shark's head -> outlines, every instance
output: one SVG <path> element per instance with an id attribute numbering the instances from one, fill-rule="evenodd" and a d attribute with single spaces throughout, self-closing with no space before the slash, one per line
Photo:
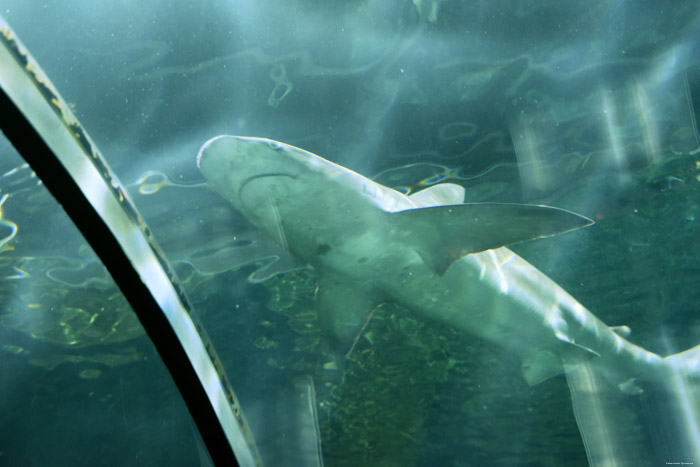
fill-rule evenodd
<path id="1" fill-rule="evenodd" d="M 239 195 L 243 195 L 245 190 L 268 178 L 286 177 L 293 179 L 300 174 L 299 164 L 304 160 L 313 155 L 297 148 L 268 139 L 224 135 L 215 137 L 206 142 L 200 149 L 197 158 L 197 165 L 213 187 L 223 194 L 228 191 L 233 190 Z"/>
<path id="2" fill-rule="evenodd" d="M 319 183 L 319 174 L 332 164 L 313 154 L 293 146 L 262 138 L 223 135 L 212 138 L 200 148 L 197 158 L 197 164 L 210 186 L 230 202 L 243 214 L 261 229 L 268 231 L 276 228 L 275 223 L 280 221 L 278 209 L 288 200 L 304 196 L 313 196 L 312 192 Z"/>
<path id="3" fill-rule="evenodd" d="M 260 196 L 270 197 L 270 188 L 274 185 L 276 192 L 284 188 L 289 189 L 289 181 L 298 180 L 304 173 L 302 163 L 311 156 L 316 156 L 294 147 L 268 139 L 224 135 L 212 138 L 201 147 L 197 157 L 197 164 L 211 186 L 231 202 L 240 210 L 246 212 L 250 207 L 260 208 Z"/>

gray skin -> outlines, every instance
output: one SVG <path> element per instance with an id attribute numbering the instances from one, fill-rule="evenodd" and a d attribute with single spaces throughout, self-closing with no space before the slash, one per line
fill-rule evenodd
<path id="1" fill-rule="evenodd" d="M 393 301 L 412 311 L 415 315 L 441 322 L 516 352 L 522 359 L 522 375 L 531 386 L 588 360 L 610 381 L 626 391 L 636 391 L 634 379 L 659 380 L 668 378 L 670 365 L 695 373 L 700 358 L 700 346 L 666 360 L 625 340 L 630 330 L 625 327 L 609 328 L 548 277 L 504 245 L 556 234 L 591 224 L 591 220 L 567 211 L 543 206 L 504 204 L 461 204 L 465 194 L 461 186 L 443 183 L 409 196 L 379 184 L 352 171 L 299 148 L 263 138 L 218 136 L 203 144 L 196 161 L 209 184 L 253 224 L 300 259 L 315 268 L 319 276 L 317 299 L 325 340 L 337 353 L 349 353 L 377 305 Z"/>

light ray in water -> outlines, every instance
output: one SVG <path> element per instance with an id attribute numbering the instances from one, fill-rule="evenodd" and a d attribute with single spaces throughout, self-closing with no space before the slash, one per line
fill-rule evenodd
<path id="1" fill-rule="evenodd" d="M 687 71 L 684 71 L 683 76 L 685 96 L 687 101 L 690 119 L 692 129 L 696 147 L 700 147 L 700 136 L 698 132 L 698 128 L 696 120 L 693 102 L 689 83 L 688 78 Z"/>
<path id="2" fill-rule="evenodd" d="M 676 409 L 677 414 L 669 412 L 668 416 L 678 418 L 683 428 L 682 433 L 676 441 L 684 453 L 694 459 L 700 459 L 700 419 L 698 414 L 700 414 L 700 389 L 697 385 L 683 377 L 679 368 L 675 365 L 671 365 L 671 369 L 672 377 L 669 383 L 671 395 L 673 402 L 672 407 Z M 700 370 L 700 359 L 697 358 L 698 352 L 691 349 L 684 353 L 694 352 L 696 356 L 693 367 L 696 373 Z M 672 346 L 667 335 L 663 335 L 667 350 L 671 350 Z"/>
<path id="3" fill-rule="evenodd" d="M 602 92 L 602 111 L 604 115 L 605 127 L 608 136 L 610 147 L 610 151 L 617 169 L 621 171 L 625 167 L 626 157 L 623 145 L 623 137 L 618 126 L 617 110 L 614 102 L 611 98 L 612 92 Z"/>

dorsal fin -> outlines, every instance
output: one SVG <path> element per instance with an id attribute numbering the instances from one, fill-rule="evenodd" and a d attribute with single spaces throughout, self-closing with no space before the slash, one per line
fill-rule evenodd
<path id="1" fill-rule="evenodd" d="M 390 213 L 389 218 L 398 241 L 412 245 L 425 262 L 441 276 L 452 262 L 466 255 L 517 243 L 527 240 L 554 235 L 589 225 L 593 223 L 590 219 L 566 210 L 547 206 L 491 203 L 481 203 L 428 207 Z"/>
<path id="2" fill-rule="evenodd" d="M 419 207 L 430 207 L 434 206 L 458 204 L 464 202 L 465 193 L 465 189 L 460 185 L 449 183 L 434 185 L 426 189 L 416 192 L 408 197 Z"/>

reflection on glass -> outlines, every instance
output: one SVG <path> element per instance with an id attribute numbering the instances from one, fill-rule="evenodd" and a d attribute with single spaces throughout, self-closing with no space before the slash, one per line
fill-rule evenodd
<path id="1" fill-rule="evenodd" d="M 199 438 L 181 397 L 130 307 L 104 268 L 59 206 L 4 139 L 0 142 L 3 174 L 0 178 L 0 193 L 3 199 L 1 223 L 5 228 L 0 255 L 0 350 L 3 381 L 0 385 L 3 419 L 0 432 L 0 465 L 153 465 L 185 462 L 190 465 L 200 465 Z"/>

